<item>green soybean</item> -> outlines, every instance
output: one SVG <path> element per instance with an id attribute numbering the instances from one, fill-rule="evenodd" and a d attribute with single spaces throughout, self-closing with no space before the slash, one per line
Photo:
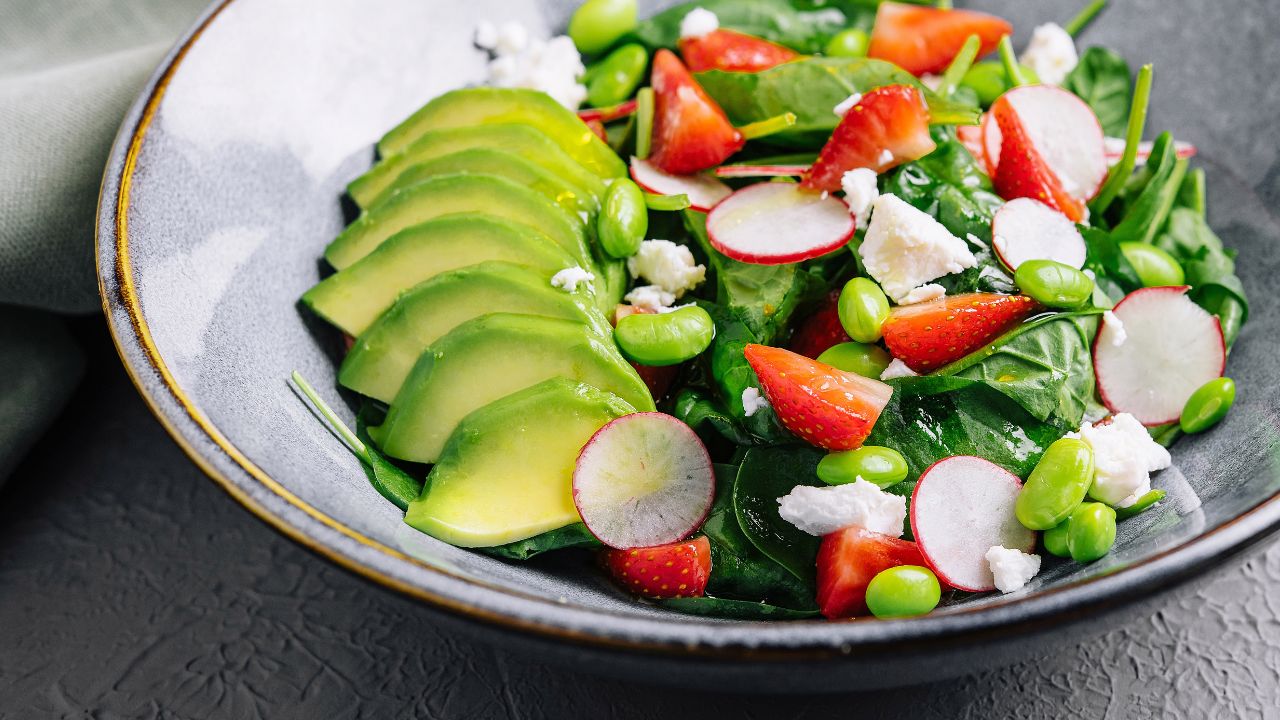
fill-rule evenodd
<path id="1" fill-rule="evenodd" d="M 1080 270 L 1065 264 L 1050 260 L 1035 259 L 1026 261 L 1019 265 L 1015 273 L 1015 282 L 1022 292 L 1046 306 L 1056 308 L 1075 308 L 1081 306 L 1091 298 L 1094 290 L 1094 282 Z"/>
<path id="2" fill-rule="evenodd" d="M 597 234 L 601 246 L 608 255 L 615 258 L 625 258 L 635 254 L 639 249 L 648 229 L 648 209 L 644 192 L 634 182 L 624 178 L 614 180 L 609 186 L 602 209 L 597 218 Z"/>
<path id="3" fill-rule="evenodd" d="M 869 378 L 878 379 L 891 362 L 891 357 L 885 350 L 873 344 L 854 342 L 846 342 L 833 346 L 818 356 L 817 361 L 844 371 L 851 372 Z"/>
<path id="4" fill-rule="evenodd" d="M 714 323 L 706 311 L 696 306 L 688 306 L 667 313 L 649 314 L 632 314 L 619 321 L 615 330 L 615 339 L 623 354 L 630 360 L 643 365 L 662 366 L 677 364 L 699 355 L 710 345 L 714 335 Z"/>
<path id="5" fill-rule="evenodd" d="M 625 34 L 637 26 L 637 7 L 636 0 L 588 0 L 573 13 L 568 26 L 568 34 L 580 51 L 586 54 L 594 54 L 604 51 Z"/>
<path id="6" fill-rule="evenodd" d="M 1114 544 L 1116 533 L 1116 512 L 1110 507 L 1104 504 L 1095 502 L 1086 502 L 1077 507 L 1071 515 L 1067 531 L 1067 546 L 1072 559 L 1081 563 L 1094 561 L 1106 555 Z"/>
<path id="7" fill-rule="evenodd" d="M 1174 257 L 1161 248 L 1142 242 L 1122 242 L 1119 247 L 1123 255 L 1135 271 L 1145 287 L 1178 286 L 1185 284 L 1185 271 Z"/>
<path id="8" fill-rule="evenodd" d="M 619 104 L 631 97 L 642 80 L 648 63 L 648 51 L 641 45 L 633 43 L 624 45 L 613 51 L 590 70 L 590 78 L 587 84 L 588 93 L 587 98 L 589 104 L 594 107 L 607 107 Z"/>
<path id="9" fill-rule="evenodd" d="M 1094 456 L 1091 446 L 1082 440 L 1071 438 L 1062 438 L 1049 446 L 1021 489 L 1015 502 L 1015 515 L 1024 526 L 1032 530 L 1048 530 L 1060 524 L 1084 499 L 1094 477 Z"/>
<path id="10" fill-rule="evenodd" d="M 818 462 L 817 475 L 825 483 L 835 485 L 852 483 L 861 478 L 882 488 L 888 488 L 905 480 L 909 471 L 908 463 L 901 453 L 891 448 L 879 446 L 863 446 L 854 450 L 829 453 Z"/>
<path id="11" fill-rule="evenodd" d="M 868 584 L 866 594 L 867 606 L 873 615 L 880 618 L 912 617 L 929 613 L 938 605 L 941 595 L 940 584 L 935 574 L 926 567 L 912 565 L 903 565 L 882 570 Z"/>
<path id="12" fill-rule="evenodd" d="M 1070 557 L 1070 553 L 1067 540 L 1070 520 L 1069 518 L 1058 525 L 1043 532 L 1042 537 L 1042 543 L 1046 551 L 1055 556 L 1060 557 Z"/>
<path id="13" fill-rule="evenodd" d="M 878 285 L 870 279 L 858 277 L 851 280 L 844 286 L 838 301 L 838 314 L 842 326 L 851 339 L 864 343 L 875 343 L 882 337 L 882 326 L 888 318 L 890 311 L 887 297 Z"/>
<path id="14" fill-rule="evenodd" d="M 1164 499 L 1166 496 L 1166 491 L 1158 489 L 1153 489 L 1141 497 L 1131 506 L 1123 508 L 1116 508 L 1117 520 L 1124 520 L 1135 516 L 1145 511 Z"/>
<path id="15" fill-rule="evenodd" d="M 831 57 L 862 57 L 866 55 L 869 47 L 869 36 L 865 31 L 858 29 L 848 29 L 838 33 L 829 40 L 825 48 L 824 54 Z"/>
<path id="16" fill-rule="evenodd" d="M 1181 414 L 1179 422 L 1181 429 L 1188 434 L 1203 432 L 1221 421 L 1233 406 L 1236 394 L 1236 387 L 1233 379 L 1222 377 L 1210 381 L 1195 391 L 1187 401 Z"/>
<path id="17" fill-rule="evenodd" d="M 960 81 L 960 85 L 972 89 L 978 96 L 979 100 L 984 107 L 993 104 L 998 98 L 1012 87 L 1011 83 L 1002 63 L 998 61 L 985 61 L 974 64 Z M 1038 75 L 1029 67 L 1021 64 L 1020 69 L 1028 81 L 1034 84 L 1039 82 Z"/>

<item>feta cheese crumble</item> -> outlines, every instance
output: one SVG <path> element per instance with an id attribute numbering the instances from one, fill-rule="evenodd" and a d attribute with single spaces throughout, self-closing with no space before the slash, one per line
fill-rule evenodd
<path id="1" fill-rule="evenodd" d="M 880 377 L 882 381 L 898 378 L 907 377 L 915 377 L 919 375 L 914 371 L 901 360 L 894 358 L 882 373 Z"/>
<path id="2" fill-rule="evenodd" d="M 699 38 L 717 30 L 719 26 L 718 16 L 713 12 L 698 6 L 685 15 L 681 22 L 680 29 L 680 39 Z"/>
<path id="3" fill-rule="evenodd" d="M 843 173 L 841 180 L 841 184 L 850 213 L 856 220 L 859 228 L 865 228 L 872 205 L 879 196 L 876 172 L 866 168 L 859 168 Z"/>
<path id="4" fill-rule="evenodd" d="M 578 266 L 574 266 L 559 271 L 551 278 L 550 283 L 553 287 L 558 288 L 570 293 L 576 292 L 579 285 L 586 283 L 588 288 L 595 279 L 594 274 Z"/>
<path id="5" fill-rule="evenodd" d="M 477 46 L 491 51 L 494 55 L 488 66 L 488 84 L 496 87 L 533 89 L 544 92 L 569 109 L 577 109 L 586 98 L 587 90 L 578 79 L 586 72 L 582 60 L 572 40 L 566 36 L 558 36 L 545 41 L 530 38 L 527 29 L 519 23 L 511 22 L 496 26 L 489 22 L 482 22 L 477 26 L 475 40 Z"/>
<path id="6" fill-rule="evenodd" d="M 835 106 L 833 109 L 834 114 L 839 117 L 843 117 L 846 113 L 860 102 L 862 98 L 861 94 L 855 92 Z"/>
<path id="7" fill-rule="evenodd" d="M 938 284 L 927 284 L 912 290 L 898 303 L 901 305 L 908 305 L 931 301 L 944 297 L 946 293 L 945 288 Z"/>
<path id="8" fill-rule="evenodd" d="M 895 159 L 893 152 L 888 149 L 883 149 L 877 158 L 877 162 L 882 166 L 887 166 L 893 163 Z"/>
<path id="9" fill-rule="evenodd" d="M 821 536 L 855 525 L 896 538 L 901 537 L 906 513 L 906 498 L 883 491 L 878 486 L 859 477 L 854 483 L 826 487 L 797 486 L 787 495 L 778 499 L 780 516 L 807 534 Z"/>
<path id="10" fill-rule="evenodd" d="M 1122 413 L 1113 416 L 1109 422 L 1084 423 L 1078 433 L 1068 433 L 1067 437 L 1075 437 L 1089 444 L 1094 453 L 1095 471 L 1094 481 L 1089 493 L 1094 499 L 1115 507 L 1129 507 L 1151 490 L 1150 473 L 1172 466 L 1171 456 L 1168 450 L 1152 439 L 1144 426 L 1132 414 Z"/>
<path id="11" fill-rule="evenodd" d="M 659 312 L 670 307 L 675 301 L 675 295 L 655 285 L 638 286 L 624 296 L 625 301 L 635 307 L 654 312 Z"/>
<path id="12" fill-rule="evenodd" d="M 1032 69 L 1043 83 L 1056 86 L 1061 85 L 1078 64 L 1079 59 L 1073 38 L 1064 28 L 1054 23 L 1048 23 L 1036 27 L 1029 45 L 1020 58 L 1020 62 Z"/>
<path id="13" fill-rule="evenodd" d="M 1019 550 L 1006 548 L 1002 546 L 993 546 L 986 552 L 985 557 L 992 572 L 996 587 L 1003 593 L 1011 593 L 1025 586 L 1040 570 L 1042 559 L 1039 555 L 1025 553 Z"/>
<path id="14" fill-rule="evenodd" d="M 892 194 L 883 194 L 875 200 L 870 223 L 863 242 L 858 250 L 869 275 L 879 283 L 887 295 L 899 304 L 916 288 L 946 275 L 960 272 L 977 264 L 975 257 L 964 241 L 953 235 L 932 217 Z"/>
<path id="15" fill-rule="evenodd" d="M 1127 339 L 1127 333 L 1123 323 L 1113 311 L 1108 310 L 1103 313 L 1103 320 L 1104 324 L 1110 331 L 1110 345 L 1117 347 L 1123 345 Z"/>
<path id="16" fill-rule="evenodd" d="M 745 416 L 750 417 L 760 410 L 770 407 L 770 404 L 757 388 L 753 387 L 748 387 L 743 392 L 741 398 Z"/>
<path id="17" fill-rule="evenodd" d="M 706 270 L 705 266 L 696 264 L 693 256 L 688 248 L 667 240 L 645 240 L 637 253 L 629 258 L 627 262 L 629 271 L 633 277 L 644 278 L 653 285 L 673 295 L 673 301 L 704 281 Z"/>

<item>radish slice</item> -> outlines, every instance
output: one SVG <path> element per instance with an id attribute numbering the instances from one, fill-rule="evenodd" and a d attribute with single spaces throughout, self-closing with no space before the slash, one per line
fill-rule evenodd
<path id="1" fill-rule="evenodd" d="M 701 525 L 710 510 L 716 490 L 711 459 L 705 447 L 691 427 L 664 413 L 646 412 L 623 416 L 605 425 L 586 443 L 577 460 L 572 481 L 573 498 L 578 512 L 590 531 L 606 546 L 622 549 L 656 546 L 676 542 L 686 537 Z"/>
<path id="2" fill-rule="evenodd" d="M 1094 364 L 1102 402 L 1114 413 L 1129 413 L 1148 427 L 1176 422 L 1192 393 L 1209 381 L 1221 376 L 1225 368 L 1226 350 L 1219 320 L 1187 297 L 1188 286 L 1142 288 L 1126 296 L 1104 320 L 1093 349 Z"/>
<path id="3" fill-rule="evenodd" d="M 1033 145 L 1070 194 L 1081 199 L 1093 199 L 1105 181 L 1108 170 L 1101 126 L 1092 109 L 1076 95 L 1057 87 L 1042 85 L 1016 87 L 1004 96 L 1012 105 L 1027 131 Z M 991 112 L 983 119 L 983 142 L 989 167 L 993 173 L 998 168 L 1002 140 L 998 126 Z"/>
<path id="4" fill-rule="evenodd" d="M 1113 166 L 1119 163 L 1122 158 L 1126 145 L 1126 140 L 1121 138 L 1105 137 L 1104 142 L 1105 154 L 1108 165 Z M 1198 149 L 1192 144 L 1175 140 L 1174 145 L 1176 156 L 1180 158 L 1192 158 L 1198 154 Z M 1139 143 L 1136 159 L 1138 166 L 1144 165 L 1149 158 L 1154 146 L 1153 141 L 1143 141 Z"/>
<path id="5" fill-rule="evenodd" d="M 1086 244 L 1075 224 L 1060 212 L 1034 199 L 1020 198 L 1009 202 L 997 210 L 992 223 L 993 247 L 1000 260 L 1009 268 L 1016 271 L 1023 262 L 1036 259 L 1052 260 L 1080 269 L 1086 261 Z"/>
<path id="6" fill-rule="evenodd" d="M 1015 502 L 1022 485 L 1015 475 L 982 458 L 967 456 L 954 456 L 936 462 L 923 473 L 913 493 L 910 505 L 910 519 L 913 536 L 921 553 L 940 580 L 957 589 L 972 592 L 987 592 L 995 589 L 994 578 L 985 556 L 990 548 L 997 545 L 1030 553 L 1035 549 L 1036 533 L 1021 525 L 1014 513 Z"/>
<path id="7" fill-rule="evenodd" d="M 604 122 L 609 122 L 632 115 L 637 111 L 638 105 L 637 100 L 630 100 L 610 107 L 581 109 L 577 113 L 578 117 L 585 122 L 595 121 Z"/>
<path id="8" fill-rule="evenodd" d="M 844 246 L 855 231 L 855 221 L 844 202 L 832 195 L 803 189 L 797 184 L 785 182 L 773 183 L 767 182 L 749 186 L 737 191 L 717 205 L 707 217 L 707 229 L 710 243 L 718 250 L 733 259 L 748 263 L 770 265 L 798 262 L 820 256 Z"/>
<path id="9" fill-rule="evenodd" d="M 956 128 L 957 139 L 970 153 L 988 175 L 994 175 L 994 166 L 989 162 L 986 154 L 984 134 L 985 130 L 986 118 L 984 114 L 982 126 L 960 126 Z"/>
<path id="10" fill-rule="evenodd" d="M 686 195 L 689 199 L 692 209 L 703 212 L 707 212 L 721 201 L 733 193 L 733 189 L 709 174 L 702 174 L 683 176 L 666 173 L 647 161 L 632 156 L 630 168 L 632 179 L 646 191 L 660 195 Z"/>
<path id="11" fill-rule="evenodd" d="M 796 177 L 801 176 L 809 169 L 809 165 L 756 165 L 737 164 L 717 167 L 714 172 L 717 177 L 736 178 L 777 177 Z"/>

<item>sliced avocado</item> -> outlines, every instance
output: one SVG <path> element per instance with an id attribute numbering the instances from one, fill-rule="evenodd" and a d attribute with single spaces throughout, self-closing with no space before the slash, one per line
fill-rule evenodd
<path id="1" fill-rule="evenodd" d="M 458 325 L 479 316 L 496 312 L 518 313 L 571 320 L 586 326 L 611 343 L 612 328 L 589 294 L 583 292 L 567 293 L 550 285 L 546 274 L 506 262 L 487 262 L 438 275 L 406 292 L 357 339 L 341 365 L 339 380 L 341 384 L 364 395 L 390 403 L 422 353 L 434 342 Z"/>
<path id="2" fill-rule="evenodd" d="M 372 253 L 314 286 L 303 295 L 302 301 L 321 317 L 350 335 L 359 336 L 394 303 L 400 294 L 442 273 L 492 260 L 505 261 L 526 266 L 549 280 L 554 273 L 577 262 L 558 245 L 530 226 L 489 215 L 478 214 L 445 216 L 405 229 L 382 244 Z"/>
<path id="3" fill-rule="evenodd" d="M 592 257 L 588 252 L 583 222 L 540 194 L 506 178 L 477 174 L 457 174 L 437 177 L 395 193 L 368 209 L 326 248 L 325 257 L 338 270 L 346 268 L 371 252 L 385 240 L 401 230 L 443 215 L 459 213 L 484 213 L 531 225 L 558 243 L 585 268 L 592 267 Z"/>
<path id="4" fill-rule="evenodd" d="M 591 386 L 558 377 L 497 400 L 474 411 L 459 424 L 426 481 L 422 494 L 408 506 L 405 523 L 438 539 L 462 547 L 490 547 L 514 542 L 581 521 L 572 498 L 571 481 L 578 452 L 601 426 L 635 410 L 619 397 Z"/>
<path id="5" fill-rule="evenodd" d="M 437 129 L 499 123 L 524 123 L 539 129 L 584 167 L 604 179 L 623 177 L 627 171 L 625 164 L 583 121 L 543 92 L 523 89 L 481 87 L 457 90 L 436 97 L 384 136 L 378 143 L 379 152 L 386 157 L 402 152 L 426 132 Z"/>
<path id="6" fill-rule="evenodd" d="M 617 395 L 639 410 L 654 410 L 654 403 L 644 383 L 611 343 L 581 323 L 561 319 L 501 313 L 476 318 L 456 327 L 432 345 L 418 360 L 391 405 L 385 423 L 370 433 L 387 454 L 400 459 L 435 463 L 448 437 L 463 417 L 487 403 L 554 377 L 563 377 L 587 383 Z"/>
<path id="7" fill-rule="evenodd" d="M 401 153 L 384 158 L 363 175 L 348 185 L 347 192 L 360 208 L 366 208 L 404 172 L 414 165 L 473 148 L 497 148 L 517 155 L 547 170 L 584 194 L 595 196 L 597 204 L 602 202 L 606 192 L 605 184 L 594 174 L 588 171 L 543 133 L 532 126 L 521 124 L 499 123 L 467 127 L 445 128 L 426 132 Z"/>

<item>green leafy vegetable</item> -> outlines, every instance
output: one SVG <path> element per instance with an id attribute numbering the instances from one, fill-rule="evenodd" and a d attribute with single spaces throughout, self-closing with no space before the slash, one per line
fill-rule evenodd
<path id="1" fill-rule="evenodd" d="M 705 357 L 709 358 L 709 373 L 728 416 L 734 419 L 736 424 L 759 442 L 774 444 L 791 442 L 795 439 L 781 425 L 771 407 L 761 408 L 748 417 L 742 402 L 743 391 L 750 387 L 759 388 L 759 380 L 744 357 L 745 345 L 761 342 L 742 319 L 733 311 L 713 303 L 700 301 L 699 305 L 711 315 L 716 327 L 716 334 Z"/>
<path id="2" fill-rule="evenodd" d="M 715 13 L 722 27 L 757 36 L 787 46 L 804 53 L 820 53 L 829 38 L 850 24 L 850 17 L 840 9 L 797 7 L 787 0 L 702 0 L 677 5 L 661 12 L 640 23 L 630 36 L 651 49 L 676 47 L 680 37 L 681 22 L 691 10 L 700 7 Z"/>
<path id="3" fill-rule="evenodd" d="M 1127 187 L 1122 196 L 1124 200 L 1122 218 L 1112 231 L 1112 238 L 1118 243 L 1133 241 L 1151 243 L 1165 225 L 1173 208 L 1188 170 L 1189 161 L 1184 158 L 1178 158 L 1172 136 L 1165 132 L 1156 141 L 1149 159 L 1146 173 L 1138 176 L 1132 187 Z"/>
<path id="4" fill-rule="evenodd" d="M 537 555 L 554 550 L 576 547 L 585 547 L 589 548 L 602 547 L 601 543 L 590 533 L 585 524 L 577 523 L 539 534 L 530 538 L 499 546 L 478 548 L 479 551 L 492 556 L 521 561 L 527 560 Z"/>
<path id="5" fill-rule="evenodd" d="M 1090 47 L 1083 53 L 1077 66 L 1066 78 L 1062 86 L 1077 95 L 1089 105 L 1097 116 L 1105 134 L 1114 137 L 1120 137 L 1125 134 L 1133 95 L 1133 87 L 1130 68 L 1126 60 L 1112 50 L 1100 47 Z"/>
<path id="6" fill-rule="evenodd" d="M 1097 286 L 1108 296 L 1112 303 L 1116 303 L 1127 294 L 1142 287 L 1143 283 L 1132 266 L 1120 250 L 1118 245 L 1107 232 L 1096 228 L 1080 227 L 1081 231 L 1086 243 L 1087 253 L 1084 268 L 1094 273 Z"/>
<path id="7" fill-rule="evenodd" d="M 776 606 L 765 603 L 705 596 L 701 597 L 667 599 L 659 602 L 662 607 L 687 614 L 739 620 L 795 620 L 815 618 L 819 615 L 818 610 L 796 610 Z"/>
<path id="8" fill-rule="evenodd" d="M 710 442 L 709 431 L 738 445 L 746 445 L 755 444 L 752 436 L 740 426 L 739 419 L 733 417 L 712 399 L 700 391 L 691 387 L 686 387 L 679 392 L 672 405 L 672 415 L 694 429 L 705 442 Z"/>
<path id="9" fill-rule="evenodd" d="M 1219 316 L 1223 326 L 1224 336 L 1229 347 L 1238 335 L 1240 328 L 1248 318 L 1249 304 L 1243 285 L 1235 272 L 1235 264 L 1232 253 L 1224 248 L 1222 242 L 1199 213 L 1189 208 L 1176 208 L 1171 212 L 1165 231 L 1155 240 L 1155 245 L 1168 252 L 1183 265 L 1188 283 L 1192 286 L 1191 297 L 1208 311 Z"/>
<path id="10" fill-rule="evenodd" d="M 1135 166 L 1138 149 L 1145 128 L 1154 74 L 1153 65 L 1147 64 L 1140 69 L 1134 88 L 1125 133 L 1125 149 L 1120 160 L 1109 172 L 1107 178 L 1098 194 L 1090 204 L 1090 209 L 1095 217 L 1102 218 L 1130 178 Z"/>
<path id="11" fill-rule="evenodd" d="M 815 584 L 815 564 L 820 538 L 806 534 L 779 516 L 777 499 L 789 493 L 797 485 L 823 486 L 816 474 L 816 466 L 824 453 L 812 448 L 753 448 L 747 452 L 738 473 L 733 494 L 733 504 L 741 529 L 761 553 L 777 562 L 808 586 Z"/>

